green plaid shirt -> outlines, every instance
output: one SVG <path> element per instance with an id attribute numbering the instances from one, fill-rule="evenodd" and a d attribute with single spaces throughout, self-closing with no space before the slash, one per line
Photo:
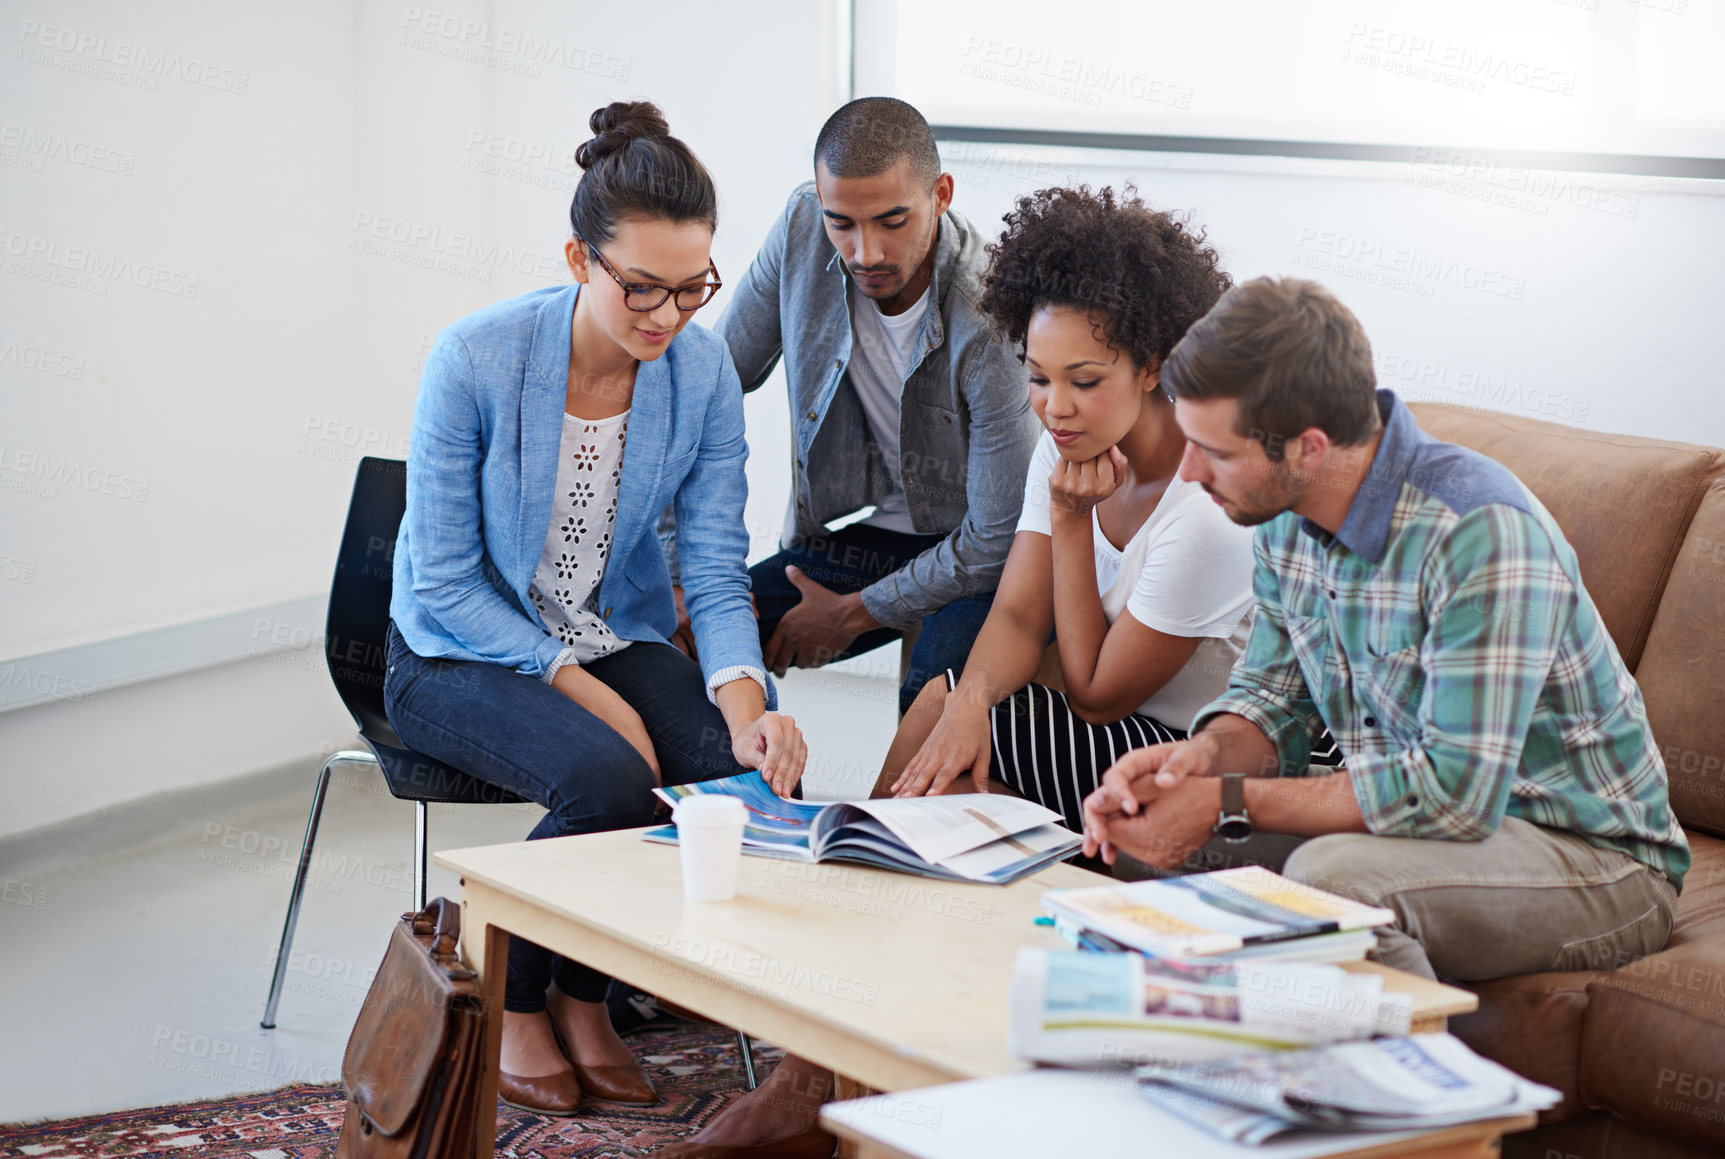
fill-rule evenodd
<path id="1" fill-rule="evenodd" d="M 1370 471 L 1336 536 L 1289 512 L 1259 527 L 1255 537 L 1255 620 L 1247 649 L 1232 671 L 1229 690 L 1199 713 L 1193 727 L 1222 711 L 1241 715 L 1260 727 L 1278 750 L 1283 775 L 1305 775 L 1312 737 L 1326 725 L 1340 745 L 1366 825 L 1376 835 L 1479 841 L 1496 831 L 1504 814 L 1565 831 L 1648 864 L 1679 886 L 1691 860 L 1686 839 L 1669 806 L 1664 765 L 1648 727 L 1642 697 L 1580 580 L 1575 554 L 1553 518 L 1508 470 L 1477 452 L 1431 439 L 1390 391 L 1378 392 L 1386 429 Z"/>

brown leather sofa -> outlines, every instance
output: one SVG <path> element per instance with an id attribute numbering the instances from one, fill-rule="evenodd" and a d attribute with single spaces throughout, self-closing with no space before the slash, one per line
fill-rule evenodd
<path id="1" fill-rule="evenodd" d="M 1606 434 L 1448 405 L 1417 403 L 1411 409 L 1432 436 L 1479 450 L 1513 470 L 1559 521 L 1578 554 L 1583 579 L 1630 671 L 1642 689 L 1653 734 L 1665 758 L 1672 805 L 1688 834 L 1694 857 L 1679 900 L 1676 925 L 1664 952 L 1614 968 L 1529 975 L 1477 985 L 1480 1011 L 1452 1021 L 1452 1030 L 1482 1053 L 1565 1094 L 1535 1130 L 1504 1138 L 1505 1159 L 1688 1159 L 1725 1155 L 1725 556 L 1725 452 L 1717 448 Z"/>

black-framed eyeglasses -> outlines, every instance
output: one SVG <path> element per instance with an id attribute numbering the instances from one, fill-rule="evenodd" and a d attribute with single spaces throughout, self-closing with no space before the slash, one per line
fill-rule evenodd
<path id="1" fill-rule="evenodd" d="M 637 312 L 649 312 L 658 308 L 675 293 L 677 309 L 684 312 L 693 312 L 708 303 L 723 285 L 713 262 L 709 259 L 710 280 L 681 287 L 672 287 L 654 283 L 625 281 L 618 272 L 596 247 L 583 241 L 589 251 L 603 268 L 622 288 L 626 307 Z"/>

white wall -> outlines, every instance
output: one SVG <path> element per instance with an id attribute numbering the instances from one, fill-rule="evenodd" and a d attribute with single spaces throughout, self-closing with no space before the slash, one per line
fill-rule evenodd
<path id="1" fill-rule="evenodd" d="M 155 647 L 161 630 L 261 608 L 313 610 L 228 634 L 226 655 L 258 654 L 316 633 L 357 457 L 404 455 L 420 363 L 436 329 L 485 303 L 568 279 L 561 260 L 575 148 L 593 108 L 617 98 L 651 98 L 714 172 L 722 200 L 715 263 L 735 285 L 792 185 L 806 177 L 815 130 L 842 98 L 831 3 L 771 0 L 721 6 L 686 0 L 641 7 L 546 1 L 228 6 L 179 0 L 151 5 L 4 0 L 0 28 L 8 59 L 0 78 L 0 705 L 17 702 L 31 681 L 73 699 L 0 714 L 0 836 L 146 793 L 251 770 L 340 741 L 345 722 L 314 649 L 226 665 L 167 698 L 147 685 L 107 690 L 65 658 L 120 636 Z M 779 525 L 788 477 L 782 455 L 758 455 L 749 520 L 766 536 Z M 782 441 L 784 402 L 770 390 L 749 403 L 749 425 L 767 447 Z M 161 759 L 169 737 L 195 742 L 218 731 L 224 754 L 192 763 Z M 209 721 L 248 721 L 252 730 L 212 729 Z M 724 294 L 701 317 L 710 324 L 724 307 Z"/>
<path id="2" fill-rule="evenodd" d="M 1377 357 L 1380 383 L 1412 398 L 1453 402 L 1591 429 L 1725 446 L 1725 398 L 1712 341 L 1725 300 L 1725 182 L 1491 170 L 1435 155 L 1422 164 L 1335 162 L 1261 158 L 1115 153 L 1096 150 L 980 146 L 954 142 L 942 149 L 956 178 L 955 206 L 992 231 L 1018 194 L 1053 184 L 1121 185 L 1132 180 L 1152 207 L 1186 212 L 1218 248 L 1236 281 L 1262 274 L 1300 275 L 1322 281 L 1361 318 Z"/>

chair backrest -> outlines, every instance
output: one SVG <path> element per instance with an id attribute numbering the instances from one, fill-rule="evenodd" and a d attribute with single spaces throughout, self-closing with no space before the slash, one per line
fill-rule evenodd
<path id="1" fill-rule="evenodd" d="M 362 736 L 390 745 L 402 746 L 385 717 L 383 690 L 395 544 L 406 503 L 405 461 L 367 456 L 359 464 L 331 589 L 325 632 L 326 661 L 338 694 L 355 720 Z"/>

